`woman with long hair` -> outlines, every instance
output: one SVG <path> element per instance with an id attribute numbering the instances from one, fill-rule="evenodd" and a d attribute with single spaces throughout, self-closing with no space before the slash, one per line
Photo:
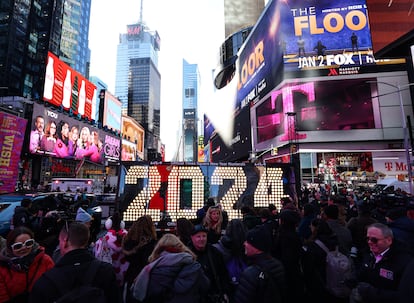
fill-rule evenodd
<path id="1" fill-rule="evenodd" d="M 57 134 L 58 138 L 57 138 L 55 146 L 54 151 L 57 156 L 61 158 L 66 158 L 69 154 L 68 148 L 69 138 L 69 124 L 63 120 L 59 122 L 57 130 Z"/>
<path id="2" fill-rule="evenodd" d="M 222 226 L 223 218 L 221 208 L 218 206 L 210 206 L 207 211 L 205 216 L 203 219 L 203 225 L 208 231 L 207 239 L 209 243 L 213 244 L 218 242 L 222 235 Z"/>
<path id="3" fill-rule="evenodd" d="M 46 254 L 43 248 L 34 240 L 34 234 L 29 228 L 21 226 L 16 228 L 10 232 L 7 237 L 6 246 L 0 252 L 0 302 L 10 302 L 19 303 L 28 302 L 28 296 L 34 284 L 40 277 L 43 273 L 51 269 L 55 265 L 51 258 Z"/>
<path id="4" fill-rule="evenodd" d="M 209 280 L 205 275 L 201 264 L 197 262 L 195 254 L 186 246 L 182 243 L 176 235 L 168 233 L 163 235 L 158 242 L 149 258 L 149 264 L 145 266 L 138 276 L 134 284 L 133 293 L 134 297 L 140 301 L 162 303 L 165 302 L 176 302 L 199 303 L 203 297 L 205 297 L 210 284 Z"/>
<path id="5" fill-rule="evenodd" d="M 136 301 L 132 296 L 130 292 L 130 288 L 134 280 L 140 272 L 148 263 L 148 258 L 151 254 L 157 242 L 157 236 L 154 223 L 150 215 L 145 215 L 138 218 L 129 229 L 127 234 L 124 238 L 122 244 L 122 249 L 126 259 L 129 263 L 128 269 L 126 270 L 124 282 L 124 289 L 126 289 L 126 296 L 125 303 L 136 302 Z"/>
<path id="6" fill-rule="evenodd" d="M 46 126 L 45 131 L 45 133 L 41 140 L 40 145 L 40 149 L 43 151 L 53 153 L 57 139 L 57 133 L 56 135 L 57 130 L 57 126 L 55 122 L 53 121 L 49 121 Z"/>

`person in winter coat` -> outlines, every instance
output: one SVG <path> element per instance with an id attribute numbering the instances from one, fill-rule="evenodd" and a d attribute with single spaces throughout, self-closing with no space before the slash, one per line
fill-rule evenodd
<path id="1" fill-rule="evenodd" d="M 133 294 L 135 298 L 142 302 L 155 303 L 173 302 L 182 303 L 198 303 L 207 293 L 210 282 L 204 273 L 200 263 L 197 262 L 195 254 L 187 247 L 173 234 L 165 234 L 159 241 L 153 251 L 149 259 L 150 263 L 140 272 L 134 284 Z"/>
<path id="2" fill-rule="evenodd" d="M 414 255 L 414 220 L 409 219 L 407 216 L 407 212 L 405 207 L 397 207 L 388 211 L 386 217 L 388 223 L 387 224 L 391 229 L 393 233 L 394 241 L 401 249 L 404 249 L 411 254 Z"/>
<path id="3" fill-rule="evenodd" d="M 242 220 L 242 219 L 235 218 L 231 220 L 227 226 L 225 233 L 221 238 L 218 243 L 212 245 L 222 254 L 227 271 L 229 275 L 230 283 L 230 288 L 229 292 L 230 302 L 236 288 L 239 283 L 240 276 L 243 271 L 247 266 L 246 262 L 246 257 L 244 252 L 244 248 L 243 244 L 246 238 L 247 229 Z"/>
<path id="4" fill-rule="evenodd" d="M 361 268 L 357 269 L 357 275 L 358 285 L 352 290 L 351 298 L 354 300 L 349 302 L 379 303 L 395 301 L 398 296 L 398 290 L 400 282 L 408 264 L 410 263 L 413 257 L 404 250 L 399 250 L 398 246 L 394 246 L 394 239 L 392 230 L 387 226 L 381 223 L 374 223 L 367 228 L 367 241 L 370 248 L 370 253 L 364 256 Z"/>
<path id="5" fill-rule="evenodd" d="M 301 240 L 298 233 L 296 232 L 296 228 L 301 220 L 300 213 L 294 210 L 286 209 L 281 211 L 279 216 L 280 226 L 278 232 L 277 240 L 272 250 L 272 256 L 281 261 L 284 267 L 287 289 L 289 296 L 290 303 L 303 302 L 304 298 L 304 285 L 303 276 L 300 265 L 301 263 L 303 250 Z"/>
<path id="6" fill-rule="evenodd" d="M 52 269 L 41 276 L 34 286 L 29 298 L 29 303 L 50 303 L 55 302 L 64 295 L 82 284 L 82 279 L 90 270 L 92 262 L 98 262 L 99 264 L 90 286 L 102 289 L 107 302 L 120 303 L 122 302 L 121 292 L 116 279 L 113 268 L 110 264 L 96 260 L 87 249 L 90 232 L 87 226 L 79 222 L 72 222 L 74 223 L 64 225 L 59 234 L 59 245 L 62 256 Z"/>
<path id="7" fill-rule="evenodd" d="M 125 274 L 124 284 L 124 288 L 126 288 L 126 297 L 125 301 L 128 303 L 137 301 L 131 296 L 130 289 L 135 279 L 141 271 L 148 263 L 148 259 L 156 245 L 157 241 L 157 236 L 154 224 L 150 215 L 145 215 L 138 218 L 129 229 L 128 233 L 124 238 L 122 244 L 122 249 L 126 260 L 130 263 Z"/>
<path id="8" fill-rule="evenodd" d="M 35 241 L 33 232 L 26 227 L 22 226 L 13 230 L 8 234 L 6 245 L 0 252 L 0 302 L 27 302 L 28 296 L 32 290 L 33 286 L 43 273 L 51 269 L 54 265 L 52 258 L 44 253 L 44 248 L 39 246 Z"/>
<path id="9" fill-rule="evenodd" d="M 114 268 L 119 286 L 122 287 L 124 283 L 124 276 L 129 266 L 129 262 L 127 261 L 123 252 L 122 245 L 123 238 L 125 237 L 128 232 L 125 228 L 125 223 L 121 220 L 121 216 L 117 211 L 112 216 L 105 221 L 106 234 L 96 241 L 94 248 L 94 252 L 95 256 L 99 259 L 100 252 L 103 248 L 104 242 L 106 242 L 111 254 L 112 264 L 113 268 Z"/>
<path id="10" fill-rule="evenodd" d="M 209 303 L 214 302 L 214 298 L 219 296 L 228 298 L 230 291 L 230 279 L 222 255 L 212 244 L 208 243 L 207 238 L 208 231 L 203 225 L 199 224 L 194 226 L 191 235 L 191 242 L 189 247 L 197 257 L 197 261 L 201 264 L 205 274 L 206 274 L 210 281 L 210 287 L 208 291 L 208 297 L 205 302 Z"/>
<path id="11" fill-rule="evenodd" d="M 205 216 L 203 220 L 203 224 L 206 229 L 208 230 L 208 233 L 207 238 L 209 243 L 213 244 L 218 242 L 222 235 L 222 229 L 223 217 L 221 208 L 218 206 L 212 206 L 210 207 L 209 207 Z"/>
<path id="12" fill-rule="evenodd" d="M 327 283 L 326 278 L 326 259 L 327 253 L 314 241 L 319 240 L 331 251 L 335 250 L 338 244 L 338 239 L 326 221 L 322 219 L 314 219 L 311 224 L 312 235 L 309 242 L 304 247 L 304 251 L 302 259 L 302 265 L 307 293 L 309 303 L 326 302 L 343 302 L 342 298 L 336 298 L 327 291 L 326 287 Z"/>
<path id="13" fill-rule="evenodd" d="M 281 262 L 271 256 L 270 252 L 271 246 L 271 235 L 265 227 L 258 226 L 248 231 L 244 245 L 245 249 L 245 253 L 248 259 L 249 263 L 248 267 L 243 271 L 240 277 L 240 281 L 235 293 L 233 301 L 236 303 L 259 302 L 263 303 L 270 302 L 276 303 L 285 302 L 286 292 L 285 271 Z"/>
<path id="14" fill-rule="evenodd" d="M 21 206 L 17 206 L 14 211 L 13 220 L 13 224 L 14 228 L 21 226 L 24 226 L 32 230 L 34 218 L 32 212 L 31 214 L 30 209 L 32 205 L 32 201 L 28 198 L 24 198 L 21 202 Z"/>

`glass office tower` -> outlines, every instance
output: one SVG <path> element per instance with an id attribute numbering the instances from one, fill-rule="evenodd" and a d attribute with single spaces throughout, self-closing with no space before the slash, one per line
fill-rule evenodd
<path id="1" fill-rule="evenodd" d="M 197 132 L 198 110 L 198 95 L 200 76 L 197 64 L 190 64 L 185 60 L 183 60 L 183 125 L 182 133 L 183 137 L 183 160 L 189 162 L 197 162 L 197 140 L 198 136 Z"/>
<path id="2" fill-rule="evenodd" d="M 141 23 L 127 25 L 127 33 L 120 35 L 120 39 L 117 51 L 117 60 L 115 90 L 115 94 L 122 102 L 123 112 L 133 118 L 143 126 L 145 130 L 145 148 L 147 152 L 148 160 L 156 160 L 160 154 L 160 92 L 161 76 L 158 70 L 158 55 L 160 40 L 158 33 L 148 30 L 145 25 Z"/>
<path id="3" fill-rule="evenodd" d="M 65 0 L 64 7 L 60 53 L 59 54 L 59 58 L 88 79 L 89 77 L 90 53 L 88 40 L 89 38 L 89 28 L 91 5 L 91 0 Z"/>

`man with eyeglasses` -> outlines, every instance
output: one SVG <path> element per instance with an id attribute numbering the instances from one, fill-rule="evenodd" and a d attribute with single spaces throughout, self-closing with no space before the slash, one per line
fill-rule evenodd
<path id="1" fill-rule="evenodd" d="M 357 269 L 357 275 L 358 283 L 357 287 L 353 289 L 350 302 L 360 302 L 367 303 L 374 302 L 378 303 L 383 302 L 390 302 L 395 301 L 398 295 L 398 288 L 403 274 L 407 265 L 413 257 L 404 251 L 395 246 L 392 230 L 388 226 L 381 223 L 375 223 L 368 226 L 366 236 L 366 240 L 370 249 L 370 253 L 364 256 L 361 268 Z"/>
<path id="2" fill-rule="evenodd" d="M 50 271 L 46 273 L 36 282 L 30 295 L 29 302 L 33 303 L 37 302 L 41 303 L 46 302 L 55 302 L 61 297 L 75 289 L 81 285 L 85 286 L 88 284 L 85 280 L 89 272 L 95 272 L 90 283 L 91 286 L 102 290 L 107 302 L 122 302 L 121 292 L 116 280 L 114 271 L 112 265 L 95 259 L 87 250 L 88 242 L 90 234 L 89 229 L 85 224 L 78 222 L 64 225 L 59 235 L 59 245 L 62 257 Z M 97 261 L 99 263 L 97 269 L 95 265 Z"/>

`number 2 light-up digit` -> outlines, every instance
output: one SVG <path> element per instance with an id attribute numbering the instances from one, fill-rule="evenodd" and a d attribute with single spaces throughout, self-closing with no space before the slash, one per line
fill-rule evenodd
<path id="1" fill-rule="evenodd" d="M 129 168 L 125 178 L 125 184 L 137 184 L 137 179 L 147 179 L 148 182 L 145 184 L 143 188 L 128 206 L 127 210 L 124 212 L 123 216 L 125 221 L 135 221 L 139 217 L 145 214 L 147 214 L 155 218 L 160 218 L 160 210 L 156 209 L 145 209 L 148 203 L 158 190 L 161 184 L 161 177 L 160 177 L 156 166 L 136 166 L 132 166 Z"/>
<path id="2" fill-rule="evenodd" d="M 222 197 L 221 201 L 219 201 L 227 212 L 230 220 L 239 217 L 238 210 L 233 210 L 233 205 L 240 197 L 242 193 L 246 190 L 247 184 L 247 179 L 244 172 L 242 167 L 224 167 L 219 166 L 215 170 L 211 177 L 211 183 L 215 185 L 223 185 L 223 179 L 234 179 L 234 183 L 228 190 L 226 194 Z"/>

